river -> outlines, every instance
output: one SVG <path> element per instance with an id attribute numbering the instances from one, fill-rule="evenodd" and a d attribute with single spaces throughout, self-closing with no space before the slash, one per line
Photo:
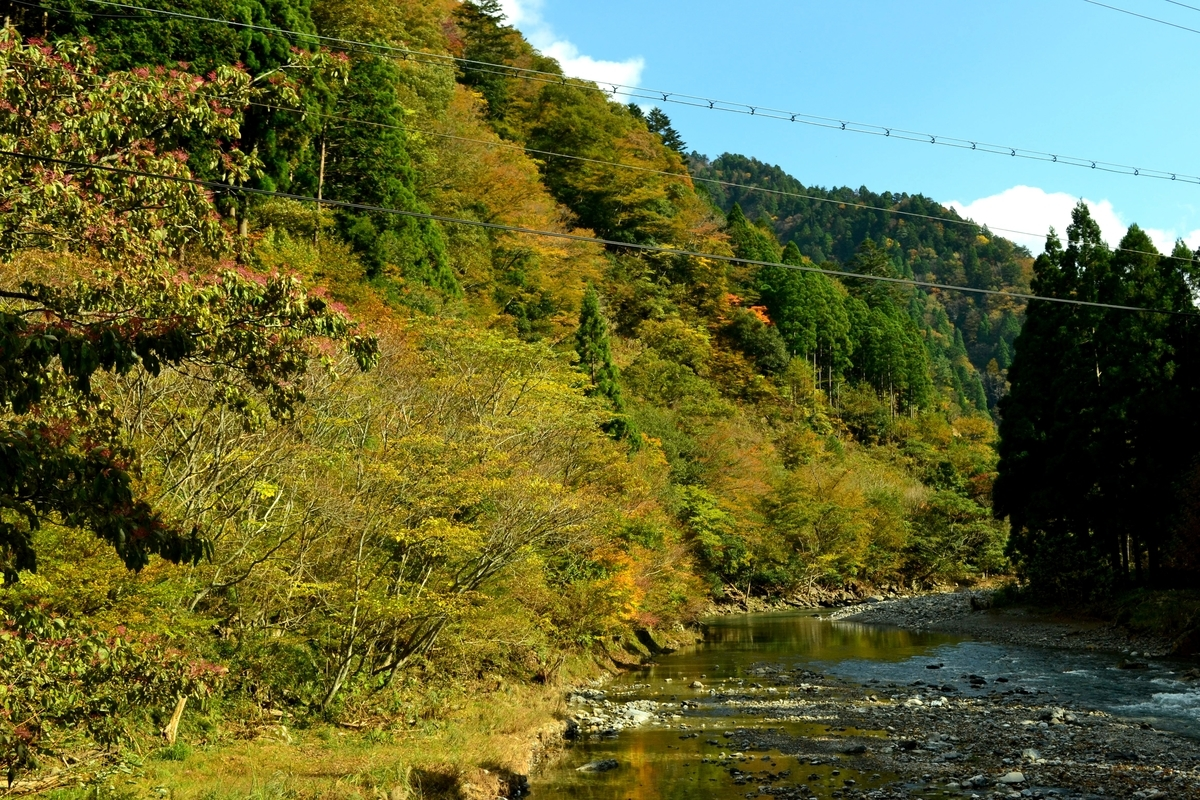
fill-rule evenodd
<path id="1" fill-rule="evenodd" d="M 765 685 L 764 676 L 814 674 L 861 686 L 861 691 L 900 701 L 916 690 L 962 699 L 1017 694 L 1040 697 L 1069 707 L 1093 709 L 1190 738 L 1200 737 L 1200 690 L 1178 679 L 1182 664 L 1152 660 L 1145 669 L 1119 669 L 1121 655 L 990 643 L 927 631 L 920 632 L 826 619 L 811 611 L 718 617 L 708 621 L 702 643 L 657 659 L 654 665 L 624 675 L 606 687 L 608 695 L 623 702 L 649 699 L 668 712 L 650 724 L 573 745 L 563 759 L 533 782 L 533 796 L 583 798 L 590 800 L 683 800 L 687 798 L 730 799 L 757 796 L 759 780 L 742 779 L 737 763 L 752 763 L 748 755 L 730 766 L 735 730 L 757 730 L 790 737 L 886 739 L 887 731 L 846 728 L 836 722 L 788 719 L 763 714 L 763 708 L 728 700 L 739 691 L 773 694 L 782 691 Z M 764 747 L 752 757 L 753 769 L 784 785 L 805 782 L 800 797 L 835 798 L 896 783 L 898 776 L 887 771 L 860 771 L 853 759 L 817 758 L 800 762 L 783 752 Z M 580 772 L 579 767 L 608 760 L 618 763 L 612 770 Z M 689 689 L 693 681 L 701 681 L 704 690 Z"/>

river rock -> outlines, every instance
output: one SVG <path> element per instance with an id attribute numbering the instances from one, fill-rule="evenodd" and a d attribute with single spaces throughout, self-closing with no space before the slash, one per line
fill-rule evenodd
<path id="1" fill-rule="evenodd" d="M 1017 784 L 1025 782 L 1025 777 L 1022 772 L 1016 771 L 1012 771 L 1007 773 L 998 779 L 998 782 L 1002 784 L 1009 785 Z"/>
<path id="2" fill-rule="evenodd" d="M 627 707 L 620 713 L 627 719 L 635 725 L 641 725 L 650 722 L 654 717 L 653 713 L 640 709 Z"/>
<path id="3" fill-rule="evenodd" d="M 697 690 L 704 689 L 704 684 L 697 679 L 690 684 L 690 688 Z"/>
<path id="4" fill-rule="evenodd" d="M 590 772 L 597 773 L 610 771 L 619 767 L 619 762 L 614 759 L 604 759 L 590 762 L 576 769 L 580 772 Z"/>

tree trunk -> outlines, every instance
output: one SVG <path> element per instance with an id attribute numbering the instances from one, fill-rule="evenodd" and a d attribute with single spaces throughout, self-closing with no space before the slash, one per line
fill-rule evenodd
<path id="1" fill-rule="evenodd" d="M 187 701 L 187 695 L 181 695 L 178 699 L 175 708 L 171 717 L 163 732 L 164 737 L 168 745 L 174 745 L 177 739 L 178 729 Z"/>

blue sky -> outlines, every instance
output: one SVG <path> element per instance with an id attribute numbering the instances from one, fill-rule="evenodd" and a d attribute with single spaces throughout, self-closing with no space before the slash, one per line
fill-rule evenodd
<path id="1" fill-rule="evenodd" d="M 756 0 L 741 3 L 705 0 L 501 0 L 511 20 L 537 46 L 579 76 L 784 109 L 1200 176 L 1198 80 L 1200 36 L 1076 0 Z M 1164 245 L 1181 236 L 1200 247 L 1200 185 L 1174 183 L 808 127 L 789 123 L 662 104 L 690 147 L 712 156 L 735 151 L 780 165 L 807 185 L 857 187 L 925 194 L 990 225 L 1040 233 L 1053 224 L 1061 231 L 1077 198 L 1087 199 L 1113 245 L 1129 223 L 1137 222 Z M 1103 0 L 1112 5 L 1200 29 L 1200 13 L 1163 0 Z"/>

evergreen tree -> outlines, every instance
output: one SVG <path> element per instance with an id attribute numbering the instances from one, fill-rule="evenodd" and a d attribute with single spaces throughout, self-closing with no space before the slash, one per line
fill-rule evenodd
<path id="1" fill-rule="evenodd" d="M 660 136 L 664 145 L 683 156 L 685 163 L 687 162 L 686 151 L 686 144 L 682 139 L 679 133 L 674 129 L 668 116 L 661 109 L 654 107 L 645 117 L 649 129 Z"/>
<path id="2" fill-rule="evenodd" d="M 381 207 L 427 212 L 412 188 L 415 181 L 405 133 L 400 127 L 404 114 L 395 94 L 399 78 L 396 65 L 388 59 L 369 56 L 353 62 L 347 87 L 338 102 L 338 117 L 355 121 L 342 123 L 328 131 L 325 197 Z M 344 237 L 361 253 L 372 278 L 401 278 L 414 284 L 429 286 L 450 297 L 462 294 L 446 253 L 444 237 L 436 222 L 383 213 L 345 211 L 339 215 L 339 227 Z"/>
<path id="3" fill-rule="evenodd" d="M 846 292 L 836 281 L 822 274 L 783 267 L 763 267 L 757 277 L 759 292 L 791 353 L 813 363 L 819 384 L 832 391 L 850 366 L 852 349 L 850 323 L 846 308 Z M 788 243 L 782 257 L 783 264 L 803 267 L 807 262 L 793 243 Z"/>
<path id="4" fill-rule="evenodd" d="M 85 2 L 12 4 L 14 22 L 25 36 L 42 36 L 45 28 L 48 39 L 87 37 L 96 48 L 97 57 L 108 71 L 160 65 L 176 70 L 182 62 L 195 74 L 205 74 L 222 65 L 241 64 L 253 77 L 264 77 L 298 61 L 296 47 L 315 53 L 318 40 L 304 36 L 293 38 L 268 34 L 265 30 L 242 29 L 153 14 L 107 14 Z M 243 150 L 257 152 L 264 169 L 248 183 L 257 188 L 307 193 L 315 188 L 312 140 L 315 131 L 316 115 L 301 115 L 263 105 L 246 108 L 239 141 Z M 306 34 L 316 34 L 310 0 L 166 0 L 154 4 L 156 9 L 240 21 L 267 28 L 278 28 Z M 302 69 L 311 85 L 301 92 L 300 103 L 308 111 L 327 112 L 328 91 L 319 73 Z M 163 144 L 190 151 L 197 145 L 193 137 Z M 201 178 L 218 178 L 218 173 L 198 164 Z"/>
<path id="5" fill-rule="evenodd" d="M 455 22 L 465 42 L 464 58 L 471 62 L 502 64 L 510 62 L 516 55 L 513 28 L 503 25 L 504 15 L 498 0 L 465 0 L 454 12 Z M 478 90 L 487 102 L 489 116 L 494 120 L 504 117 L 509 100 L 509 78 L 494 68 L 487 68 L 469 64 L 463 68 L 462 82 Z"/>
<path id="6" fill-rule="evenodd" d="M 1193 333 L 1185 316 L 1031 302 L 1009 374 L 1013 392 L 1001 402 L 1002 415 L 999 475 L 995 488 L 995 513 L 1010 518 L 1013 534 L 1010 546 L 1030 580 L 1045 591 L 1061 595 L 1076 595 L 1130 582 L 1155 583 L 1170 557 L 1172 520 L 1179 503 L 1177 486 L 1200 450 L 1191 404 L 1195 401 Z M 1194 310 L 1189 282 L 1191 259 L 1161 259 L 1143 230 L 1131 226 L 1117 253 L 1109 251 L 1085 205 L 1076 207 L 1065 250 L 1053 234 L 1035 267 L 1035 292 L 1044 295 L 1183 312 Z"/>
<path id="7" fill-rule="evenodd" d="M 737 257 L 755 261 L 778 262 L 780 258 L 780 248 L 773 234 L 751 223 L 744 214 L 740 206 L 735 204 L 727 214 L 727 230 L 734 252 Z"/>
<path id="8" fill-rule="evenodd" d="M 1011 365 L 1012 361 L 1012 350 L 1002 337 L 996 344 L 994 358 L 1000 370 L 1008 369 Z"/>
<path id="9" fill-rule="evenodd" d="M 630 432 L 630 427 L 624 417 L 625 407 L 618 380 L 618 371 L 612 361 L 608 324 L 601 311 L 599 296 L 594 286 L 589 283 L 582 302 L 579 325 L 575 335 L 575 349 L 579 359 L 579 366 L 586 373 L 591 384 L 588 395 L 605 398 L 618 416 L 606 428 L 615 438 L 625 438 Z"/>
<path id="10" fill-rule="evenodd" d="M 850 330 L 853 343 L 853 365 L 850 377 L 871 385 L 877 393 L 887 398 L 894 412 L 905 411 L 926 406 L 933 395 L 930 358 L 920 329 L 909 314 L 909 302 L 913 290 L 894 283 L 853 279 L 846 279 L 851 296 L 847 305 L 851 323 Z M 896 269 L 886 251 L 868 238 L 862 245 L 851 264 L 853 270 L 861 274 L 897 278 Z"/>

